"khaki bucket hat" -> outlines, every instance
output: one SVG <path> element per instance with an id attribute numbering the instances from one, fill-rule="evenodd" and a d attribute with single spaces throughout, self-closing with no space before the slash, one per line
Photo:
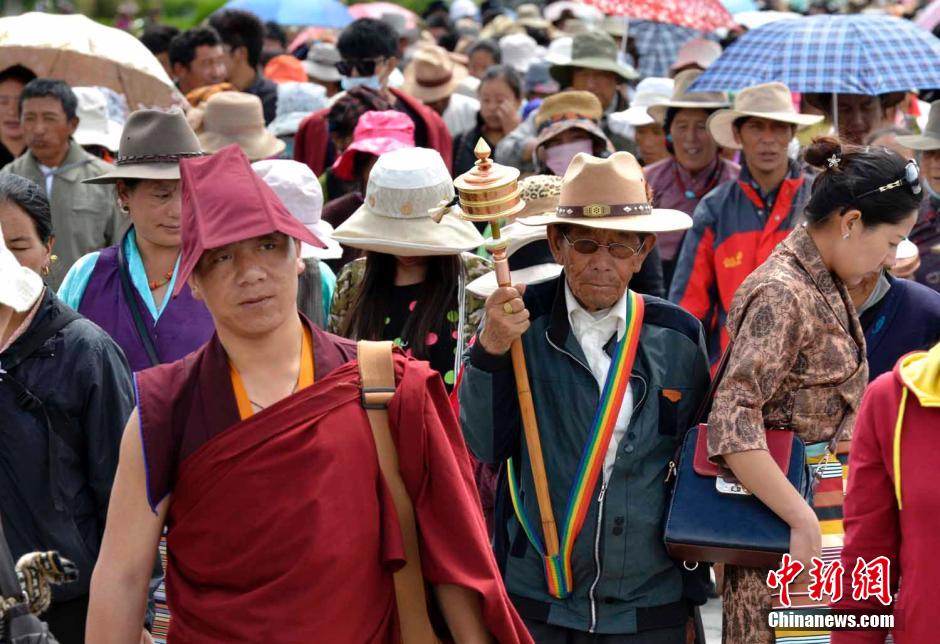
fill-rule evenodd
<path id="1" fill-rule="evenodd" d="M 919 135 L 903 135 L 897 137 L 897 142 L 901 145 L 907 148 L 918 151 L 927 151 L 940 149 L 940 99 L 931 103 L 927 124 Z"/>
<path id="2" fill-rule="evenodd" d="M 235 142 L 252 162 L 273 157 L 282 153 L 286 146 L 285 142 L 266 130 L 261 100 L 257 96 L 241 92 L 224 91 L 214 95 L 206 101 L 202 132 L 198 135 L 200 142 L 206 152 L 214 153 Z"/>
<path id="3" fill-rule="evenodd" d="M 740 150 L 741 145 L 734 140 L 733 123 L 741 117 L 756 117 L 790 124 L 802 128 L 818 123 L 825 118 L 821 115 L 801 114 L 793 106 L 790 90 L 783 84 L 775 81 L 746 88 L 736 95 L 733 108 L 720 110 L 712 114 L 708 120 L 708 130 L 720 147 Z"/>
<path id="4" fill-rule="evenodd" d="M 690 92 L 689 88 L 701 74 L 701 70 L 690 69 L 681 72 L 675 76 L 673 91 L 671 98 L 656 103 L 647 108 L 647 113 L 661 125 L 665 123 L 666 112 L 671 108 L 682 109 L 700 109 L 711 110 L 730 107 L 730 101 L 727 94 L 723 92 Z"/>
<path id="5" fill-rule="evenodd" d="M 591 31 L 575 35 L 572 42 L 571 60 L 565 63 L 553 65 L 550 70 L 551 75 L 564 87 L 570 86 L 573 73 L 576 68 L 589 69 L 613 72 L 625 81 L 638 79 L 638 73 L 633 68 L 618 61 L 618 52 L 616 44 L 611 36 L 603 32 L 597 31 Z"/>

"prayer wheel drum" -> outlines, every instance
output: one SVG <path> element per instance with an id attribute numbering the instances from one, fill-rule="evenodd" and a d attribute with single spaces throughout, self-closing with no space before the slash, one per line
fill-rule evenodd
<path id="1" fill-rule="evenodd" d="M 522 211 L 525 206 L 518 183 L 520 173 L 518 169 L 494 163 L 490 158 L 491 149 L 481 137 L 473 151 L 478 159 L 472 169 L 457 178 L 454 182 L 458 195 L 462 218 L 472 221 L 493 221 L 503 218 L 510 218 Z"/>

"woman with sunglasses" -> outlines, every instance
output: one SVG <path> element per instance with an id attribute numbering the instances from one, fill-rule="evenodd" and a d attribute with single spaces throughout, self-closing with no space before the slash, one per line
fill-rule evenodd
<path id="1" fill-rule="evenodd" d="M 908 236 L 915 222 L 922 195 L 916 164 L 887 149 L 843 146 L 833 138 L 820 138 L 806 150 L 806 162 L 823 169 L 814 182 L 804 221 L 776 248 L 768 260 L 745 280 L 732 302 L 726 326 L 730 339 L 725 371 L 720 378 L 709 419 L 708 456 L 728 467 L 741 484 L 791 527 L 789 554 L 808 571 L 825 546 L 828 559 L 842 546 L 841 468 L 818 468 L 821 479 L 812 507 L 792 485 L 768 451 L 767 428 L 792 430 L 805 444 L 809 464 L 840 460 L 844 465 L 857 411 L 868 380 L 864 335 L 850 294 L 869 274 L 895 265 L 898 245 Z M 729 642 L 767 643 L 776 641 L 766 615 L 775 600 L 767 584 L 768 570 L 729 565 L 725 567 L 723 638 Z M 789 585 L 791 595 L 801 590 L 799 585 Z"/>

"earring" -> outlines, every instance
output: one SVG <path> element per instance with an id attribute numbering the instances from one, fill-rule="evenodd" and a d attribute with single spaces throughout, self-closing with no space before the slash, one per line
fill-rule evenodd
<path id="1" fill-rule="evenodd" d="M 40 270 L 42 276 L 47 276 L 50 274 L 51 270 L 49 265 L 45 265 L 41 268 L 41 272 Z"/>
<path id="2" fill-rule="evenodd" d="M 848 240 L 850 235 L 849 233 L 845 233 L 842 237 L 843 240 Z"/>
<path id="3" fill-rule="evenodd" d="M 53 254 L 50 257 L 50 264 L 53 264 L 57 262 L 59 258 L 58 257 L 57 255 Z"/>
<path id="4" fill-rule="evenodd" d="M 125 203 L 121 203 L 119 207 L 122 212 L 126 214 L 129 213 L 129 208 L 127 204 Z"/>

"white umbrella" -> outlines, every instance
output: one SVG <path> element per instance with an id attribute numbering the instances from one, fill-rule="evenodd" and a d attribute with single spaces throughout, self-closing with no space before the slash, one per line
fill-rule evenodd
<path id="1" fill-rule="evenodd" d="M 105 86 L 125 95 L 130 109 L 135 110 L 144 107 L 168 107 L 185 103 L 160 63 L 140 41 L 129 33 L 97 23 L 82 15 L 59 15 L 31 12 L 19 16 L 0 18 L 0 67 L 23 65 L 39 76 L 63 80 L 73 86 Z"/>

